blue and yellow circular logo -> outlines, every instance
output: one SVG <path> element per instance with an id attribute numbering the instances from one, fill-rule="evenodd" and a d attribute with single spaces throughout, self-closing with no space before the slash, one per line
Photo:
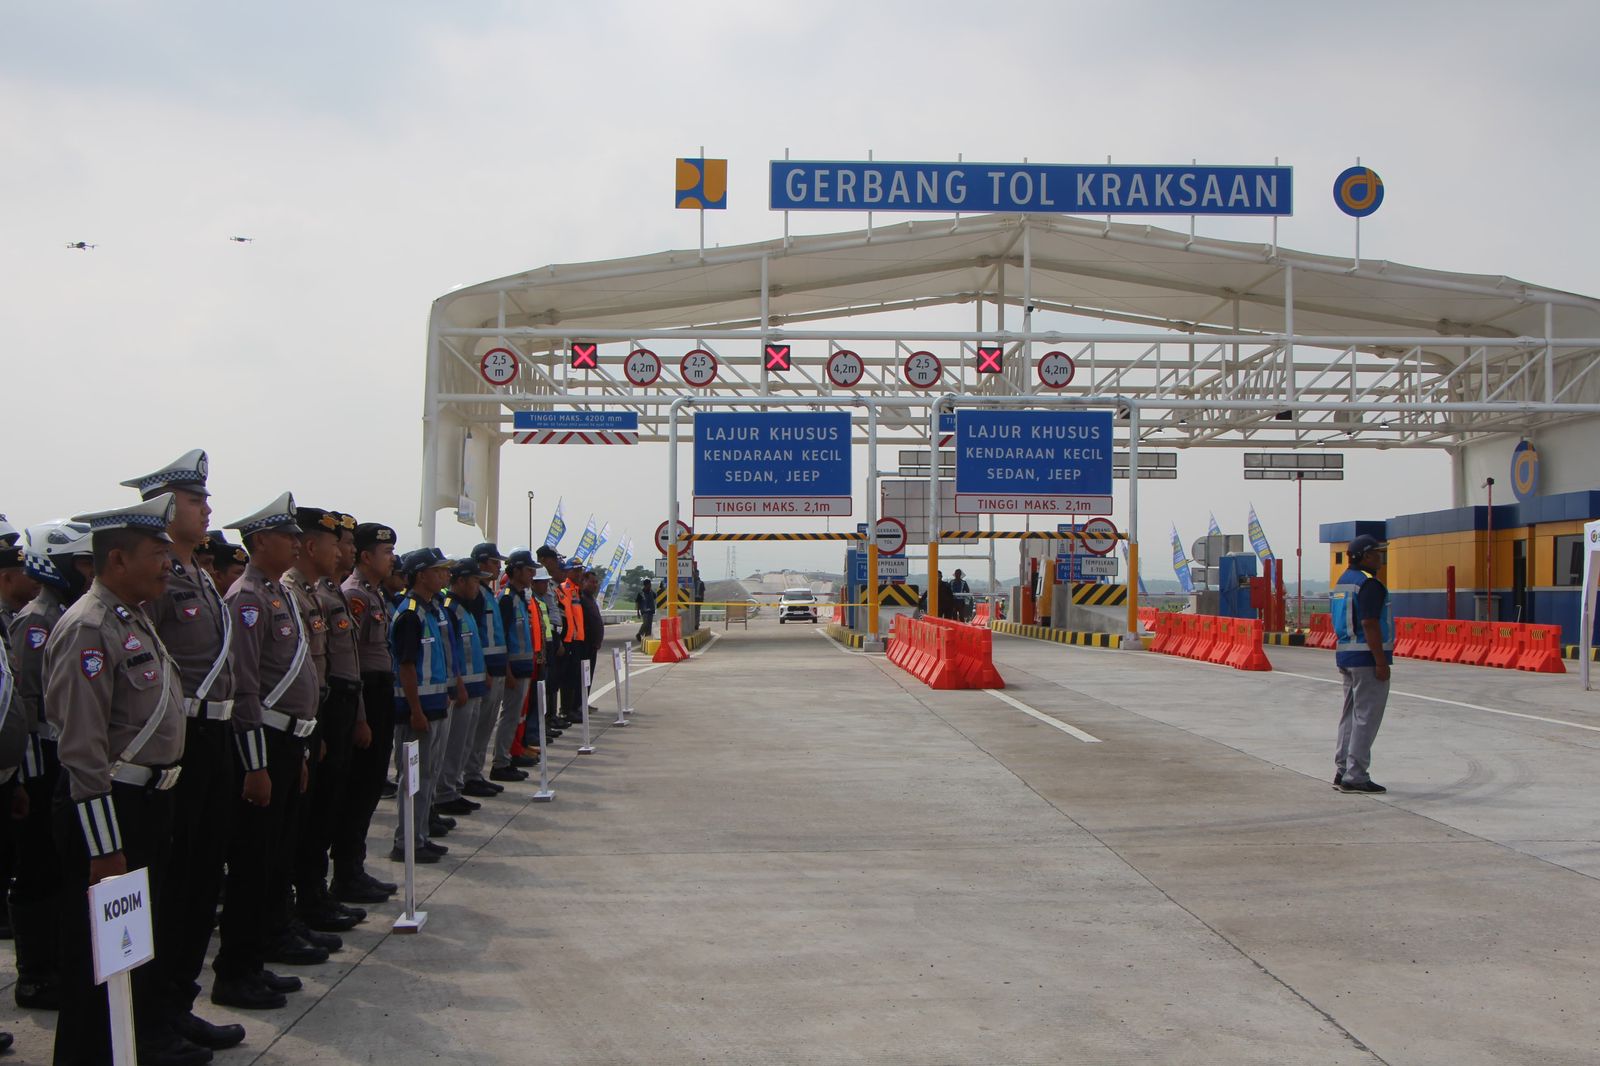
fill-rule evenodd
<path id="1" fill-rule="evenodd" d="M 1355 165 L 1343 171 L 1336 178 L 1333 190 L 1334 200 L 1339 209 L 1348 215 L 1359 218 L 1373 214 L 1383 202 L 1384 194 L 1383 182 L 1377 173 L 1369 168 Z"/>
<path id="2" fill-rule="evenodd" d="M 1511 478 L 1514 494 L 1519 502 L 1526 502 L 1538 493 L 1539 455 L 1529 441 L 1523 440 L 1514 448 L 1511 464 Z"/>

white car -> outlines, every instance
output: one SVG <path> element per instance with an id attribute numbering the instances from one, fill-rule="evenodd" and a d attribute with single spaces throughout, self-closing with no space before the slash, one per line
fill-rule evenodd
<path id="1" fill-rule="evenodd" d="M 784 591 L 779 602 L 779 621 L 781 625 L 790 620 L 814 622 L 818 622 L 817 603 L 816 597 L 809 588 L 792 588 Z"/>

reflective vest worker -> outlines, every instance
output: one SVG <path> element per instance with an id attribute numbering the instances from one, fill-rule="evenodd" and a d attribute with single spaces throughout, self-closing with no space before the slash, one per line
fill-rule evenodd
<path id="1" fill-rule="evenodd" d="M 1375 537 L 1361 534 L 1348 545 L 1349 566 L 1329 594 L 1333 626 L 1336 636 L 1336 661 L 1343 683 L 1344 697 L 1336 747 L 1334 787 L 1346 793 L 1384 793 L 1386 789 L 1372 780 L 1369 773 L 1372 744 L 1382 723 L 1389 690 L 1394 633 L 1388 591 L 1376 575 L 1383 562 L 1383 547 Z"/>

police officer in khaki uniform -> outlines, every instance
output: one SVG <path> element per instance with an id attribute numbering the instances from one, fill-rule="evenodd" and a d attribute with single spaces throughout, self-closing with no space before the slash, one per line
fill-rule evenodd
<path id="1" fill-rule="evenodd" d="M 394 672 L 388 644 L 391 607 L 383 586 L 394 570 L 396 537 L 394 529 L 379 523 L 360 523 L 353 530 L 354 569 L 342 584 L 352 622 L 362 688 L 362 712 L 355 729 L 347 783 L 334 818 L 335 832 L 330 854 L 333 870 L 332 892 L 342 903 L 382 903 L 397 891 L 397 884 L 374 877 L 365 868 L 367 834 L 382 793 L 393 745 Z"/>
<path id="2" fill-rule="evenodd" d="M 214 909 L 221 889 L 233 804 L 238 788 L 232 752 L 233 673 L 229 661 L 231 619 L 219 591 L 198 560 L 210 515 L 207 453 L 196 448 L 158 471 L 122 483 L 138 490 L 146 500 L 171 492 L 175 513 L 168 530 L 174 558 L 165 594 L 146 603 L 145 610 L 180 671 L 183 690 L 182 713 L 186 721 L 182 773 L 172 795 L 173 825 L 168 875 L 157 904 L 161 918 L 155 965 L 164 973 L 174 1028 L 189 1041 L 215 1050 L 235 1046 L 246 1037 L 243 1025 L 215 1025 L 194 1015 L 193 1007 L 212 932 Z"/>
<path id="3" fill-rule="evenodd" d="M 327 888 L 328 856 L 334 833 L 333 814 L 346 781 L 355 724 L 361 701 L 361 683 L 352 623 L 345 598 L 332 580 L 338 573 L 343 558 L 339 544 L 344 517 L 336 512 L 303 507 L 297 510 L 297 523 L 303 530 L 298 564 L 284 578 L 293 581 L 313 634 L 313 657 L 320 641 L 322 648 L 322 697 L 317 714 L 317 740 L 312 743 L 307 792 L 302 803 L 295 866 L 295 890 L 299 917 L 311 930 L 333 934 L 350 929 L 366 917 L 366 911 L 338 902 Z"/>
<path id="4" fill-rule="evenodd" d="M 20 785 L 20 772 L 28 735 L 25 713 L 13 713 L 15 688 L 8 629 L 12 616 L 38 592 L 38 585 L 24 573 L 25 550 L 4 533 L 11 528 L 6 523 L 0 531 L 0 883 L 9 883 L 13 848 L 13 819 L 26 816 L 27 797 Z M 13 1042 L 12 1033 L 0 1031 L 0 1053 L 10 1048 Z M 6 920 L 6 936 L 13 935 Z"/>
<path id="5" fill-rule="evenodd" d="M 318 693 L 316 669 L 310 658 L 310 638 L 301 617 L 296 591 L 283 575 L 298 557 L 300 533 L 292 494 L 286 493 L 259 511 L 229 525 L 242 535 L 251 561 L 225 598 L 232 617 L 235 746 L 243 781 L 229 853 L 220 948 L 214 960 L 213 1002 L 250 1009 L 281 1007 L 287 1002 L 264 965 L 268 958 L 296 965 L 326 962 L 327 952 L 288 931 L 292 826 L 306 774 L 307 744 L 314 732 Z"/>
<path id="6" fill-rule="evenodd" d="M 61 771 L 53 806 L 54 832 L 64 880 L 60 896 L 61 998 L 54 1053 L 56 1066 L 109 1062 L 110 1056 L 106 992 L 93 983 L 92 950 L 84 900 L 89 885 L 140 867 L 147 868 L 152 898 L 161 899 L 171 824 L 172 792 L 184 746 L 183 688 L 180 671 L 139 604 L 164 597 L 172 563 L 167 529 L 176 514 L 172 495 L 164 494 L 131 507 L 82 516 L 92 529 L 94 582 L 60 619 L 45 648 L 47 718 L 57 733 Z M 211 1051 L 185 1040 L 171 1028 L 159 968 L 145 965 L 130 974 L 139 1060 L 145 1066 L 196 1066 L 211 1060 Z M 164 917 L 158 905 L 154 914 L 158 938 Z"/>
<path id="7" fill-rule="evenodd" d="M 207 533 L 206 540 L 202 545 L 197 556 L 201 566 L 205 569 L 220 593 L 224 596 L 243 572 L 248 560 L 248 555 L 241 546 L 229 542 L 221 530 L 212 530 Z"/>

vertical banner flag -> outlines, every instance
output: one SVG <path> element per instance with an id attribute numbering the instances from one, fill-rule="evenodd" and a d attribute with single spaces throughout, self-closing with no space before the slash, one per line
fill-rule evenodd
<path id="1" fill-rule="evenodd" d="M 591 513 L 577 547 L 574 551 L 571 558 L 581 564 L 586 564 L 589 557 L 598 546 L 598 537 L 593 515 Z"/>
<path id="2" fill-rule="evenodd" d="M 566 532 L 566 525 L 564 521 L 562 506 L 563 501 L 558 498 L 558 503 L 549 527 L 545 541 L 545 545 L 555 550 Z"/>
<path id="3" fill-rule="evenodd" d="M 1173 553 L 1173 567 L 1182 589 L 1185 594 L 1192 594 L 1195 590 L 1190 564 L 1186 556 L 1174 523 L 1172 527 L 1171 538 Z"/>
<path id="4" fill-rule="evenodd" d="M 603 597 L 605 593 L 612 583 L 622 564 L 626 546 L 625 542 L 619 541 L 614 551 L 610 562 L 607 566 L 605 575 L 599 589 L 599 596 Z"/>
<path id="5" fill-rule="evenodd" d="M 595 544 L 588 554 L 588 559 L 592 560 L 596 558 L 600 549 L 607 541 L 608 536 L 611 530 L 611 524 L 608 522 L 602 526 L 597 535 L 597 539 Z"/>
<path id="6" fill-rule="evenodd" d="M 1126 569 L 1131 573 L 1132 569 L 1129 555 L 1128 542 L 1123 540 L 1120 545 L 1122 558 Z M 1149 593 L 1142 572 L 1138 576 L 1138 583 L 1139 595 L 1141 599 L 1149 598 Z"/>
<path id="7" fill-rule="evenodd" d="M 1224 535 L 1216 519 L 1214 513 L 1210 513 L 1209 520 L 1208 535 L 1215 536 Z"/>
<path id="8" fill-rule="evenodd" d="M 1261 524 L 1252 503 L 1249 510 L 1248 532 L 1253 549 L 1262 561 L 1273 561 L 1275 557 L 1268 542 Z"/>

